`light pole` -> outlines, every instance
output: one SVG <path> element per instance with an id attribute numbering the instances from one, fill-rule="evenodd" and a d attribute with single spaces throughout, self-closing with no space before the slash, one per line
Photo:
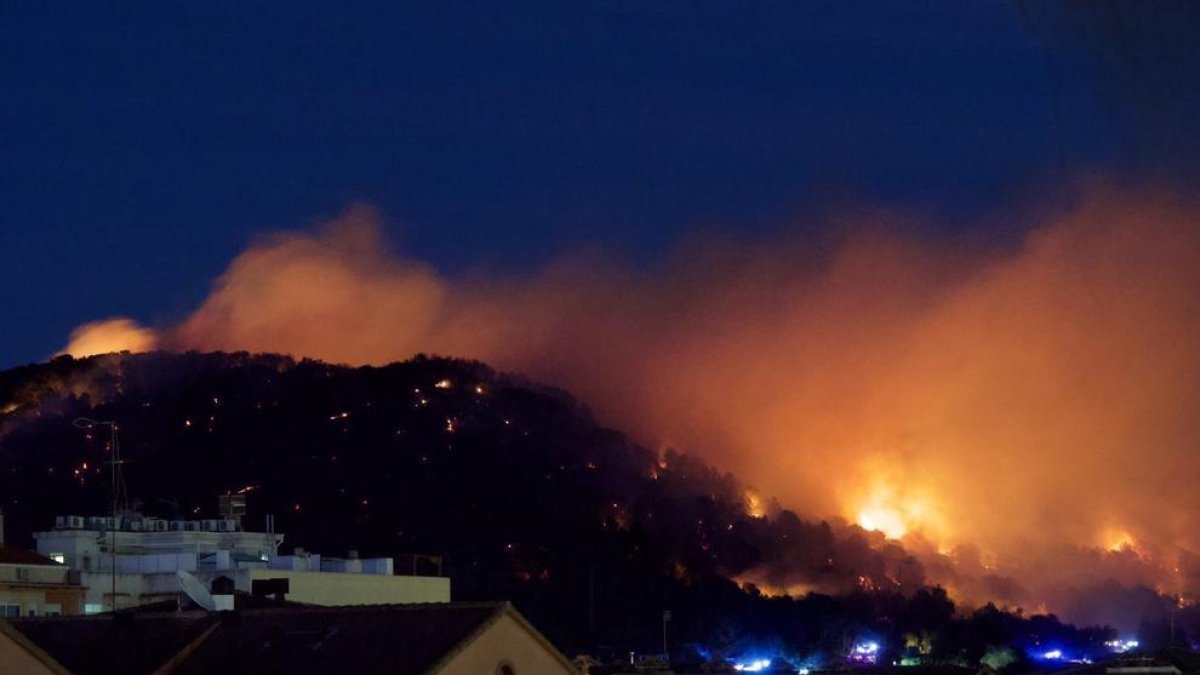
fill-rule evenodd
<path id="1" fill-rule="evenodd" d="M 664 610 L 662 613 L 662 628 L 663 650 L 663 657 L 669 664 L 669 655 L 667 647 L 667 622 L 671 620 L 672 615 L 670 610 Z"/>
<path id="2" fill-rule="evenodd" d="M 124 487 L 120 468 L 123 462 L 120 458 L 118 425 L 113 421 L 99 421 L 82 417 L 76 419 L 71 423 L 77 428 L 89 430 L 98 427 L 109 427 L 110 434 L 111 495 L 112 499 L 111 518 L 109 522 L 111 571 L 111 597 L 112 609 L 115 613 L 117 606 L 117 573 L 116 534 L 119 515 L 121 493 Z"/>

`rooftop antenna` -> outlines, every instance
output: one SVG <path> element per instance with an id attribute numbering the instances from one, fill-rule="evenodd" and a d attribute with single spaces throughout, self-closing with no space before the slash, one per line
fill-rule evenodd
<path id="1" fill-rule="evenodd" d="M 237 530 L 242 530 L 242 520 L 247 512 L 246 504 L 247 500 L 244 492 L 234 493 L 228 489 L 225 494 L 219 495 L 218 500 L 219 509 L 223 518 L 235 521 Z"/>
<path id="2" fill-rule="evenodd" d="M 111 467 L 111 517 L 108 522 L 110 537 L 109 543 L 111 559 L 111 595 L 112 609 L 115 613 L 117 607 L 117 553 L 116 534 L 118 521 L 123 511 L 127 509 L 127 491 L 122 470 L 123 461 L 120 457 L 119 428 L 115 421 L 99 421 L 88 418 L 81 417 L 73 420 L 72 425 L 81 429 L 89 430 L 99 427 L 108 427 L 110 431 L 110 458 L 108 463 Z"/>
<path id="3" fill-rule="evenodd" d="M 176 574 L 178 583 L 182 592 L 186 595 L 198 606 L 208 611 L 214 611 L 216 604 L 212 595 L 206 587 L 193 575 L 189 572 L 184 570 L 177 570 Z"/>

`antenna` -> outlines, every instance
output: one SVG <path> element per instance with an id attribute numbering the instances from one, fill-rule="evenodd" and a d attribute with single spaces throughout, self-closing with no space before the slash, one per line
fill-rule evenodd
<path id="1" fill-rule="evenodd" d="M 189 572 L 182 570 L 177 570 L 176 575 L 181 591 L 186 595 L 197 605 L 207 611 L 214 611 L 215 607 L 215 602 L 213 596 L 197 578 Z"/>
<path id="2" fill-rule="evenodd" d="M 120 519 L 128 510 L 128 502 L 127 491 L 121 467 L 124 462 L 120 457 L 118 425 L 113 421 L 99 421 L 81 416 L 71 423 L 76 428 L 88 430 L 98 427 L 107 426 L 110 431 L 110 440 L 109 444 L 112 486 L 112 507 L 111 518 L 108 522 L 110 535 L 109 545 L 111 558 L 111 602 L 113 611 L 117 611 L 117 533 Z"/>

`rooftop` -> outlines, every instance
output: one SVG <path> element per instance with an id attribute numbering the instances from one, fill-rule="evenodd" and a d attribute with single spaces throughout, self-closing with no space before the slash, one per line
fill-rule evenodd
<path id="1" fill-rule="evenodd" d="M 0 564 L 23 565 L 50 565 L 57 566 L 60 564 L 50 558 L 29 550 L 9 545 L 0 544 Z"/>
<path id="2" fill-rule="evenodd" d="M 223 672 L 287 672 L 291 675 L 336 672 L 373 673 L 422 673 L 451 656 L 470 638 L 512 609 L 507 603 L 437 603 L 429 604 L 334 607 L 289 606 L 242 610 L 236 613 L 216 614 L 197 612 L 124 613 L 79 617 L 25 618 L 11 621 L 13 627 L 69 671 L 79 675 L 135 674 L 152 672 L 171 661 L 175 667 L 171 672 L 181 674 Z"/>

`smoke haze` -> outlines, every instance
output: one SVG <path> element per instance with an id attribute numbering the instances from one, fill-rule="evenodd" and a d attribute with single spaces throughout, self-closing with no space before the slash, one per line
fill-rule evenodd
<path id="1" fill-rule="evenodd" d="M 120 351 L 142 352 L 152 350 L 157 346 L 158 336 L 153 330 L 140 326 L 131 319 L 123 317 L 113 317 L 86 323 L 72 331 L 68 344 L 60 353 L 71 355 L 78 358 Z"/>
<path id="2" fill-rule="evenodd" d="M 834 220 L 826 229 L 840 233 L 819 243 L 788 235 L 766 243 L 711 241 L 684 248 L 653 274 L 592 256 L 567 257 L 528 277 L 473 274 L 453 278 L 387 251 L 376 214 L 360 206 L 311 233 L 282 233 L 265 238 L 235 258 L 199 309 L 160 337 L 165 348 L 280 352 L 354 364 L 390 362 L 422 352 L 473 358 L 567 388 L 589 404 L 602 422 L 626 430 L 653 447 L 676 447 L 729 470 L 803 515 L 836 516 L 900 539 L 924 560 L 928 575 L 962 597 L 1098 615 L 1080 604 L 1080 591 L 1111 581 L 1186 596 L 1200 581 L 1195 560 L 1200 495 L 1190 485 L 1200 466 L 1200 342 L 1200 231 L 1196 226 L 1197 205 L 1169 195 L 1094 189 L 1072 211 L 1046 218 L 1014 245 L 984 247 L 893 233 L 896 217 L 883 214 Z M 72 335 L 72 347 L 121 330 L 140 341 L 124 347 L 147 348 L 145 330 L 123 321 L 84 325 Z"/>

